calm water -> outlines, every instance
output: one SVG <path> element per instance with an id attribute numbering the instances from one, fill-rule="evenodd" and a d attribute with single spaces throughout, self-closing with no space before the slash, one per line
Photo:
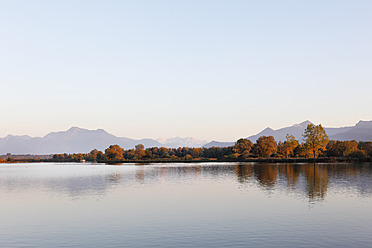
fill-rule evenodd
<path id="1" fill-rule="evenodd" d="M 372 247 L 372 164 L 288 164 L 220 163 L 190 164 L 116 165 L 67 163 L 69 164 L 0 164 L 0 247 L 228 247 Z"/>

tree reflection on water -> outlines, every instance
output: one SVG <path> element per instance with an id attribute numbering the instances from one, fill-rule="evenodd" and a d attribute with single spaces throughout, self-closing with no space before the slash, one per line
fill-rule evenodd
<path id="1" fill-rule="evenodd" d="M 306 195 L 310 201 L 321 201 L 325 199 L 330 182 L 330 179 L 336 185 L 345 186 L 352 185 L 358 189 L 361 193 L 372 193 L 371 177 L 372 173 L 372 168 L 371 164 L 315 164 L 311 163 L 305 164 L 257 164 L 251 163 L 249 164 L 237 164 L 234 169 L 236 175 L 239 183 L 244 183 L 255 182 L 264 190 L 272 189 L 277 186 L 283 187 L 283 185 L 289 189 L 295 189 L 306 194 Z"/>
<path id="2" fill-rule="evenodd" d="M 136 185 L 147 185 L 168 184 L 171 188 L 174 183 L 190 185 L 196 183 L 206 182 L 214 184 L 232 184 L 245 185 L 247 189 L 255 188 L 267 192 L 272 192 L 280 190 L 288 195 L 295 194 L 312 202 L 323 201 L 327 196 L 327 192 L 334 189 L 343 191 L 356 190 L 358 197 L 372 196 L 372 163 L 356 164 L 322 164 L 304 163 L 300 164 L 248 163 L 216 163 L 164 164 L 124 164 L 120 166 L 90 164 L 50 164 L 46 166 L 39 164 L 9 165 L 3 166 L 0 176 L 0 188 L 5 192 L 16 191 L 23 192 L 34 189 L 47 189 L 59 194 L 67 194 L 76 199 L 90 194 L 96 196 L 103 195 L 116 188 L 126 189 Z"/>
<path id="3" fill-rule="evenodd" d="M 309 199 L 314 200 L 320 199 L 324 199 L 326 194 L 327 189 L 329 180 L 328 177 L 327 169 L 326 168 L 319 165 L 314 164 L 312 165 L 303 166 L 303 174 L 305 175 L 307 182 L 307 191 Z"/>

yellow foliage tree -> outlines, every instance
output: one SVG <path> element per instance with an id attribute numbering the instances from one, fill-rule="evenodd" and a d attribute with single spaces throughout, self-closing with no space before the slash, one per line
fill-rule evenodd
<path id="1" fill-rule="evenodd" d="M 291 155 L 293 154 L 294 149 L 298 146 L 298 142 L 293 135 L 286 134 L 286 141 L 282 142 L 279 142 L 278 147 L 278 153 L 283 155 L 287 158 Z"/>
<path id="2" fill-rule="evenodd" d="M 110 147 L 105 150 L 105 154 L 108 160 L 123 160 L 123 156 L 124 150 L 118 145 L 110 145 Z"/>
<path id="3" fill-rule="evenodd" d="M 324 128 L 320 125 L 322 124 L 316 125 L 310 123 L 305 130 L 303 136 L 305 139 L 305 147 L 309 153 L 310 154 L 315 158 L 320 154 L 321 154 L 321 152 L 326 150 L 326 146 L 329 141 L 329 139 Z"/>
<path id="4" fill-rule="evenodd" d="M 257 139 L 256 144 L 257 153 L 262 157 L 266 158 L 271 156 L 271 155 L 277 151 L 277 144 L 273 136 L 262 136 Z"/>

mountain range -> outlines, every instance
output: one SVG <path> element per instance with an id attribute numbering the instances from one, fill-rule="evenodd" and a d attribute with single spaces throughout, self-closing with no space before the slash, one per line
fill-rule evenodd
<path id="1" fill-rule="evenodd" d="M 45 137 L 31 137 L 26 135 L 18 136 L 9 135 L 4 138 L 0 138 L 0 154 L 4 154 L 8 153 L 15 154 L 38 154 L 79 153 L 87 153 L 94 149 L 97 149 L 103 151 L 111 145 L 116 143 L 125 149 L 129 149 L 134 148 L 137 144 L 142 144 L 146 147 L 162 147 L 162 146 L 170 148 L 187 146 L 188 147 L 200 147 L 208 141 L 200 141 L 193 138 L 184 138 L 178 137 L 167 139 L 162 138 L 157 140 L 153 139 L 143 139 L 137 140 L 124 137 L 118 137 L 111 134 L 102 129 L 90 130 L 76 127 L 72 127 L 66 131 L 48 133 Z"/>
<path id="2" fill-rule="evenodd" d="M 343 141 L 347 140 L 366 141 L 372 141 L 372 121 L 360 121 L 354 126 L 343 127 L 337 128 L 328 128 L 324 127 L 327 134 L 331 140 L 339 140 Z M 269 127 L 266 128 L 262 131 L 255 135 L 246 138 L 254 142 L 261 136 L 273 136 L 276 141 L 285 141 L 287 134 L 293 135 L 295 138 L 301 142 L 303 142 L 303 134 L 308 124 L 313 123 L 308 120 L 301 123 L 286 127 L 275 130 Z M 213 146 L 218 147 L 223 147 L 230 146 L 235 144 L 235 142 L 225 142 L 211 141 L 203 146 L 208 148 Z"/>
<path id="3" fill-rule="evenodd" d="M 327 134 L 331 140 L 339 140 L 343 141 L 347 140 L 366 141 L 372 141 L 372 121 L 360 121 L 354 126 L 335 128 L 330 128 L 324 127 Z M 267 128 L 255 135 L 247 137 L 254 143 L 260 136 L 273 136 L 276 141 L 284 141 L 286 138 L 286 134 L 289 134 L 295 136 L 295 138 L 301 142 L 303 141 L 303 134 L 308 124 L 312 123 L 308 120 L 296 125 L 275 130 Z"/>
<path id="4" fill-rule="evenodd" d="M 138 144 L 142 144 L 146 147 L 165 147 L 169 148 L 186 147 L 221 147 L 232 146 L 236 142 L 222 142 L 214 141 L 210 142 L 198 140 L 190 137 L 184 138 L 178 137 L 166 139 L 164 138 L 156 139 L 143 139 L 137 140 L 124 137 L 118 137 L 111 134 L 102 129 L 92 130 L 85 129 L 73 127 L 65 131 L 50 133 L 43 137 L 17 136 L 9 135 L 0 139 L 0 154 L 4 154 L 8 153 L 15 154 L 37 154 L 74 153 L 87 153 L 94 149 L 103 151 L 112 144 L 117 144 L 126 149 L 134 148 Z M 354 126 L 335 128 L 325 128 L 330 139 L 341 140 L 372 141 L 372 121 L 360 121 Z M 311 123 L 309 120 L 304 122 L 275 130 L 268 127 L 257 134 L 246 138 L 254 142 L 261 136 L 274 136 L 276 141 L 284 141 L 287 134 L 294 135 L 297 140 L 303 141 L 302 135 L 307 125 Z"/>

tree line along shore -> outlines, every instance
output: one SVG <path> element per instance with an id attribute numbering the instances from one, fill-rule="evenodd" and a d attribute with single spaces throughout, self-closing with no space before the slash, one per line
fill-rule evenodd
<path id="1" fill-rule="evenodd" d="M 358 142 L 354 140 L 350 141 L 329 140 L 324 128 L 320 125 L 309 124 L 303 133 L 304 142 L 300 143 L 293 135 L 287 135 L 284 142 L 276 142 L 273 136 L 260 136 L 255 143 L 247 139 L 238 139 L 234 146 L 225 147 L 197 148 L 182 147 L 176 148 L 157 147 L 145 148 L 142 144 L 138 144 L 134 149 L 125 150 L 118 145 L 111 145 L 103 152 L 95 149 L 88 153 L 60 154 L 54 154 L 48 158 L 42 157 L 16 158 L 9 156 L 5 159 L 0 159 L 1 163 L 32 162 L 80 162 L 85 161 L 92 162 L 113 163 L 140 162 L 144 163 L 149 162 L 153 163 L 160 162 L 200 162 L 217 161 L 234 162 L 238 161 L 245 162 L 311 162 L 309 161 L 324 162 L 372 161 L 372 142 Z"/>

